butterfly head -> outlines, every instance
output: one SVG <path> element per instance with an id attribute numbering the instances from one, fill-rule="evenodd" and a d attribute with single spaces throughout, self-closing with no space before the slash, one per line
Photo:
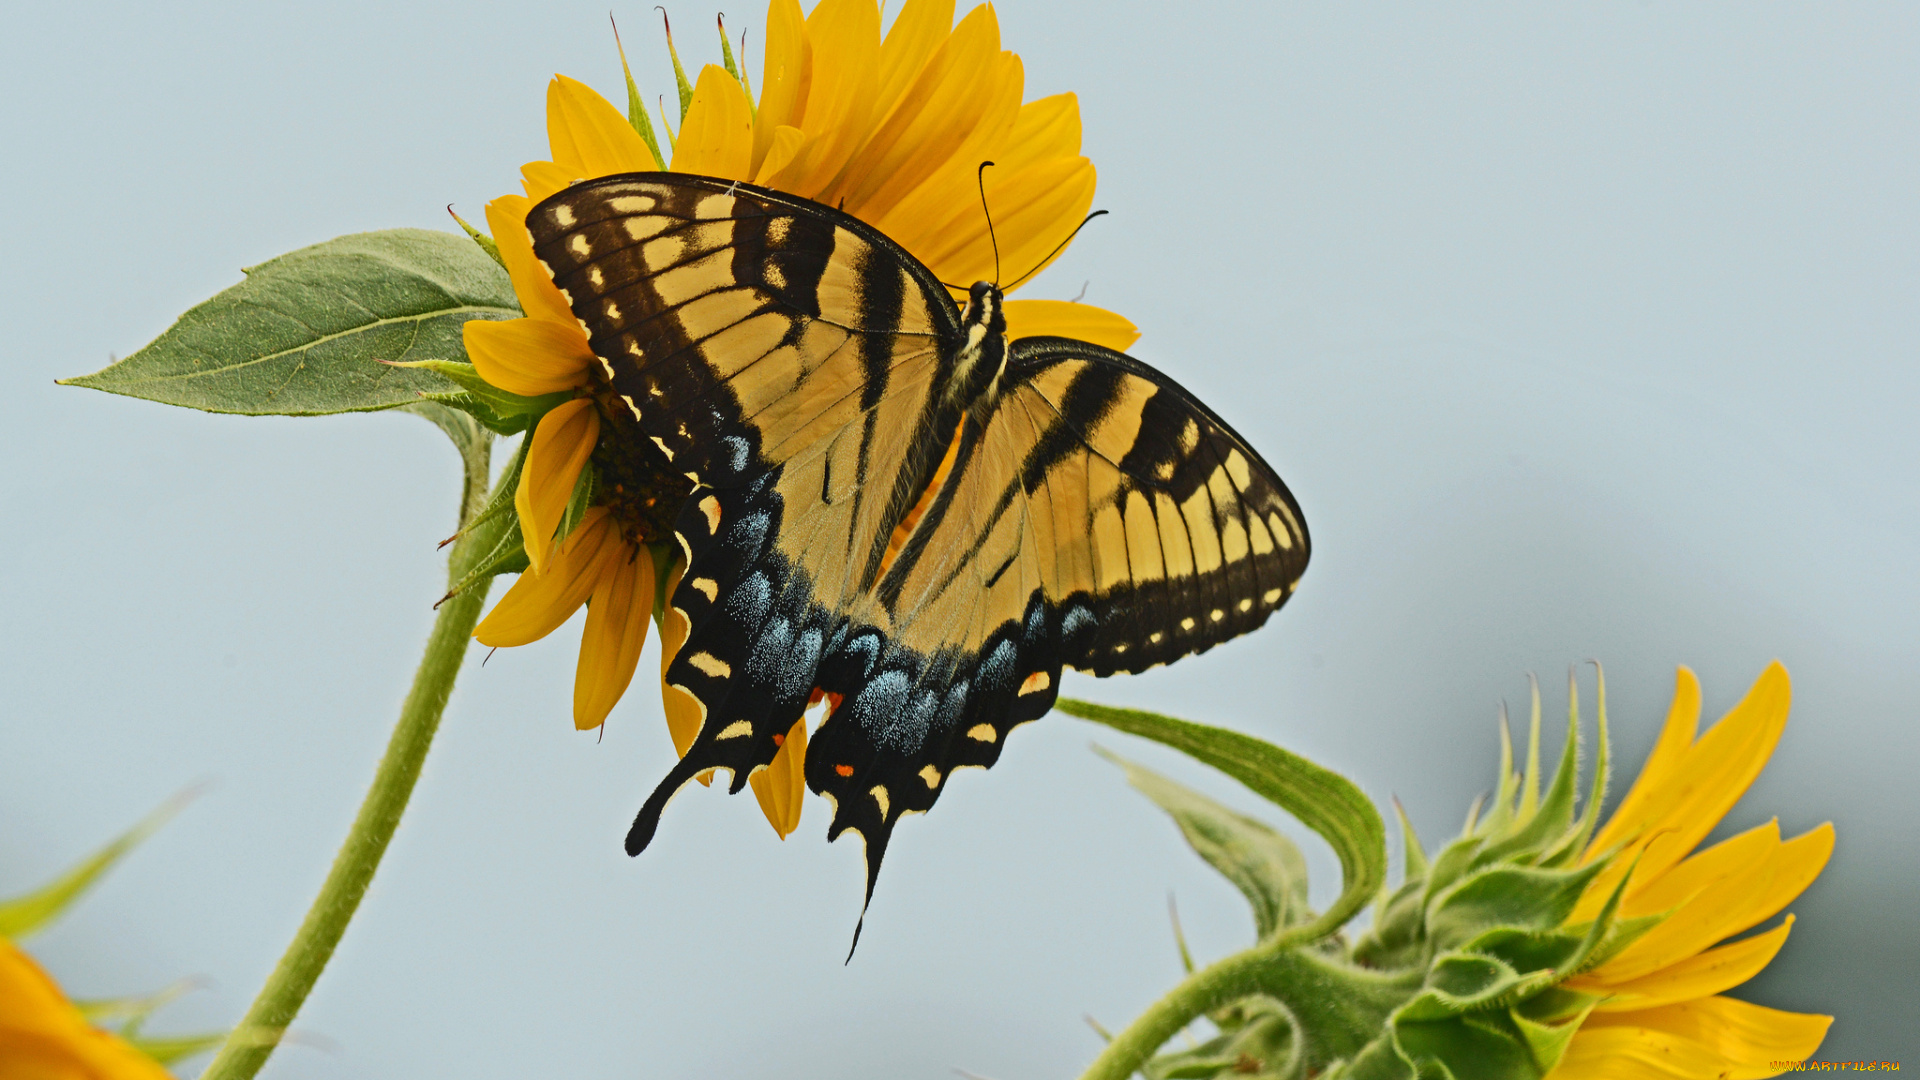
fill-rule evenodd
<path id="1" fill-rule="evenodd" d="M 1008 354 L 1002 290 L 991 282 L 979 281 L 971 286 L 968 302 L 962 316 L 963 345 L 957 363 L 955 386 L 963 400 L 990 405 L 997 395 Z"/>

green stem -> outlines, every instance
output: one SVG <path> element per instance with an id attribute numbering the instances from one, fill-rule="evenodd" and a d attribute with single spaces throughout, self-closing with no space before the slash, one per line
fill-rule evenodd
<path id="1" fill-rule="evenodd" d="M 1244 998 L 1261 993 L 1277 999 L 1293 1013 L 1303 1052 L 1314 1066 L 1355 1053 L 1381 1031 L 1388 1014 L 1417 990 L 1423 973 L 1389 975 L 1357 967 L 1302 947 L 1304 936 L 1298 929 L 1194 972 L 1112 1039 L 1083 1075 L 1081 1080 L 1124 1080 L 1140 1070 L 1156 1051 L 1195 1019 Z"/>
<path id="2" fill-rule="evenodd" d="M 238 1027 L 202 1075 L 201 1080 L 248 1080 L 261 1069 L 298 1013 L 330 959 L 358 907 L 401 820 L 469 646 L 491 580 L 441 604 L 421 662 L 371 786 L 319 892 L 298 931 Z M 485 501 L 487 447 L 483 440 L 477 447 L 462 447 L 467 466 L 462 503 L 462 525 Z M 457 581 L 499 538 L 484 525 L 456 542 L 450 556 L 450 581 Z"/>

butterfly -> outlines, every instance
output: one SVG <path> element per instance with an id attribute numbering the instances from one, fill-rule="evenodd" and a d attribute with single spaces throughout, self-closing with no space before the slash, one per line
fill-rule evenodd
<path id="1" fill-rule="evenodd" d="M 870 225 L 826 205 L 745 183 L 685 174 L 633 173 L 579 183 L 535 205 L 527 220 L 536 253 L 588 334 L 615 408 L 631 411 L 634 455 L 649 454 L 694 485 L 672 526 L 685 568 L 667 603 L 691 629 L 664 678 L 699 702 L 702 724 L 692 746 L 644 803 L 625 842 L 630 855 L 648 846 L 667 801 L 696 775 L 726 768 L 737 793 L 821 692 L 838 698 L 806 751 L 805 782 L 834 805 L 828 840 L 853 830 L 865 841 L 868 904 L 893 829 L 903 816 L 930 809 L 956 770 L 994 765 L 1012 729 L 1049 711 L 1065 666 L 1097 675 L 1147 670 L 1258 628 L 1294 591 L 1309 557 L 1308 534 L 1299 508 L 1274 470 L 1230 427 L 1168 377 L 1123 353 L 1058 336 L 1008 340 L 999 287 L 976 282 L 962 310 L 930 270 Z"/>

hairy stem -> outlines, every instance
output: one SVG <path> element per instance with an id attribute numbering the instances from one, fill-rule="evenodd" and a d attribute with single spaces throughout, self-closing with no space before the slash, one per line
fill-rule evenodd
<path id="1" fill-rule="evenodd" d="M 441 604 L 416 675 L 369 790 L 319 892 L 294 937 L 238 1027 L 203 1074 L 201 1080 L 248 1080 L 262 1068 L 308 997 L 352 919 L 401 820 L 463 662 L 491 581 Z M 462 525 L 485 500 L 487 445 L 461 447 L 467 466 L 462 502 Z M 449 557 L 450 581 L 458 581 L 499 537 L 485 525 L 457 541 Z"/>
<path id="2" fill-rule="evenodd" d="M 1379 1032 L 1389 1013 L 1417 990 L 1424 973 L 1386 974 L 1360 968 L 1303 947 L 1308 935 L 1295 930 L 1223 959 L 1190 975 L 1111 1040 L 1083 1075 L 1081 1080 L 1125 1080 L 1141 1069 L 1157 1050 L 1197 1017 L 1259 993 L 1278 999 L 1293 1015 L 1301 1046 L 1311 1067 L 1354 1054 Z"/>

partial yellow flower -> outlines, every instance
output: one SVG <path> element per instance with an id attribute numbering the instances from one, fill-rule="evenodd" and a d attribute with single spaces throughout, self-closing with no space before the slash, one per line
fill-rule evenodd
<path id="1" fill-rule="evenodd" d="M 1562 984 L 1567 989 L 1603 996 L 1576 1033 L 1551 1080 L 1611 1080 L 1622 1076 L 1755 1078 L 1777 1075 L 1772 1062 L 1807 1059 L 1818 1048 L 1833 1018 L 1766 1008 L 1720 995 L 1758 974 L 1780 949 L 1794 921 L 1790 916 L 1765 933 L 1719 945 L 1778 913 L 1814 880 L 1831 854 L 1835 835 L 1830 823 L 1783 842 L 1775 821 L 1698 852 L 1692 850 L 1742 795 L 1770 758 L 1784 728 L 1791 698 L 1788 674 L 1777 661 L 1766 669 L 1742 701 L 1703 736 L 1696 738 L 1701 702 L 1699 683 L 1690 669 L 1679 668 L 1675 697 L 1663 733 L 1634 785 L 1585 850 L 1584 863 L 1613 853 L 1611 863 L 1589 885 L 1571 919 L 1584 922 L 1598 916 L 1623 877 L 1628 879 L 1617 915 L 1622 919 L 1665 914 L 1663 920 L 1605 963 Z"/>
<path id="2" fill-rule="evenodd" d="M 93 1026 L 37 963 L 10 940 L 0 937 L 0 1075 L 12 1080 L 172 1080 L 171 1073 L 123 1039 Z"/>
<path id="3" fill-rule="evenodd" d="M 565 539 L 554 541 L 583 469 L 602 438 L 620 421 L 593 400 L 598 375 L 585 334 L 534 257 L 524 218 L 533 204 L 579 181 L 626 172 L 668 170 L 751 182 L 842 208 L 900 242 L 942 280 L 962 287 L 1005 273 L 1010 292 L 1057 255 L 1089 211 L 1096 171 L 1080 151 L 1081 130 L 1075 95 L 1062 94 L 1022 104 L 1024 73 L 1018 56 L 1002 50 L 995 12 L 983 3 L 954 25 L 954 0 L 907 0 L 884 37 L 876 0 L 823 0 L 806 16 L 795 0 L 771 0 L 767 17 L 765 60 L 757 106 L 742 81 L 715 64 L 700 70 L 681 124 L 660 161 L 629 119 L 589 86 L 557 74 L 547 89 L 549 159 L 522 167 L 523 195 L 504 196 L 487 205 L 487 218 L 527 318 L 466 324 L 466 348 L 483 379 L 525 397 L 575 390 L 580 396 L 545 415 L 533 432 L 515 501 L 531 566 L 474 633 L 485 645 L 521 645 L 553 631 L 584 603 L 590 611 L 576 679 L 575 722 L 582 729 L 599 726 L 631 682 L 661 574 L 670 594 L 678 571 L 652 565 L 642 545 L 661 538 L 637 535 L 598 506 Z M 1124 350 L 1139 336 L 1133 325 L 1117 314 L 1077 302 L 1014 300 L 1004 306 L 1010 337 L 1064 335 Z M 805 721 L 790 732 L 771 766 L 750 779 L 769 821 L 783 838 L 796 826 L 804 797 Z M 676 749 L 684 755 L 699 728 L 699 704 L 664 683 L 664 672 L 689 632 L 669 607 L 661 610 L 663 704 Z M 979 164 L 988 160 L 983 193 L 993 216 L 993 237 L 980 204 Z"/>

